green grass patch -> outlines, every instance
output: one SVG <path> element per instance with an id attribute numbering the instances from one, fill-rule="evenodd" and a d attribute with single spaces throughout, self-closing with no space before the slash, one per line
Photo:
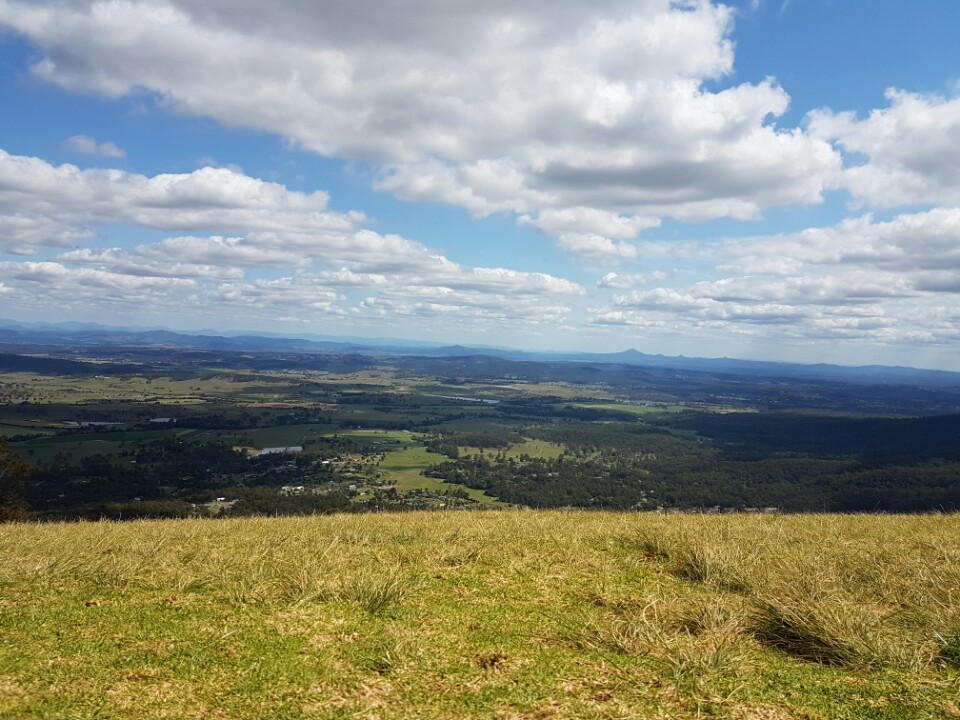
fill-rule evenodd
<path id="1" fill-rule="evenodd" d="M 317 424 L 296 424 L 246 430 L 242 431 L 242 435 L 250 440 L 254 446 L 259 448 L 276 447 L 305 446 L 313 439 L 329 432 L 329 425 Z"/>
<path id="2" fill-rule="evenodd" d="M 647 415 L 668 412 L 681 412 L 685 408 L 680 405 L 650 404 L 610 403 L 570 403 L 572 407 L 609 411 L 615 411 L 640 415 Z"/>
<path id="3" fill-rule="evenodd" d="M 358 430 L 342 431 L 336 433 L 340 436 L 359 441 L 381 440 L 403 442 L 415 442 L 415 434 L 407 431 L 372 429 L 356 429 Z"/>
<path id="4" fill-rule="evenodd" d="M 473 500 L 486 505 L 492 504 L 496 501 L 481 491 L 456 484 L 447 483 L 437 478 L 425 477 L 421 473 L 424 468 L 445 460 L 443 456 L 430 452 L 419 444 L 405 449 L 388 453 L 378 468 L 382 475 L 382 480 L 393 485 L 401 492 L 419 489 L 442 492 L 458 489 L 465 490 Z"/>
<path id="5" fill-rule="evenodd" d="M 482 454 L 494 457 L 502 453 L 505 457 L 519 459 L 523 454 L 533 458 L 558 458 L 564 451 L 564 446 L 559 444 L 541 440 L 531 439 L 525 439 L 524 442 L 512 444 L 508 449 L 488 448 L 484 449 L 462 445 L 459 449 L 461 455 L 475 455 Z"/>
<path id="6" fill-rule="evenodd" d="M 522 455 L 527 455 L 531 457 L 544 458 L 556 458 L 565 451 L 562 445 L 541 440 L 531 439 L 527 439 L 523 442 L 512 445 L 504 454 L 508 457 L 518 458 Z"/>
<path id="7" fill-rule="evenodd" d="M 36 373 L 12 373 L 0 374 L 0 389 L 16 401 L 26 400 L 37 403 L 79 403 L 97 401 L 124 400 L 167 403 L 198 403 L 215 398 L 228 399 L 240 398 L 245 402 L 266 401 L 284 397 L 291 388 L 286 380 L 263 375 L 255 381 L 239 380 L 230 372 L 222 371 L 215 375 L 179 380 L 168 378 L 93 376 L 44 376 L 42 382 L 38 382 Z"/>
<path id="8" fill-rule="evenodd" d="M 50 463 L 59 453 L 65 456 L 69 462 L 78 462 L 81 458 L 97 454 L 111 455 L 121 452 L 125 449 L 124 442 L 128 445 L 136 441 L 148 442 L 169 437 L 179 437 L 191 431 L 183 429 L 168 429 L 166 430 L 98 432 L 81 432 L 73 434 L 48 436 L 15 443 L 11 443 L 11 447 L 27 461 L 33 464 L 40 462 Z"/>
<path id="9" fill-rule="evenodd" d="M 481 414 L 470 417 L 453 419 L 445 422 L 436 429 L 448 432 L 482 433 L 495 435 L 500 434 L 508 434 L 518 427 L 522 427 L 524 423 L 519 421 L 513 422 L 505 422 L 499 418 L 484 418 Z M 496 413 L 493 409 L 488 407 L 488 413 Z"/>

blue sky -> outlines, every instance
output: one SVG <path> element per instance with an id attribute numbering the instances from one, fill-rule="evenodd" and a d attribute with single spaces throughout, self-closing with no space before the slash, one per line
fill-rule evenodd
<path id="1" fill-rule="evenodd" d="M 23 320 L 73 320 L 177 329 L 350 335 L 549 349 L 618 350 L 855 364 L 877 363 L 960 369 L 960 43 L 960 4 L 950 0 L 746 0 L 731 2 L 650 0 L 487 2 L 330 0 L 314 3 L 238 0 L 72 0 L 68 3 L 0 1 L 0 316 Z"/>

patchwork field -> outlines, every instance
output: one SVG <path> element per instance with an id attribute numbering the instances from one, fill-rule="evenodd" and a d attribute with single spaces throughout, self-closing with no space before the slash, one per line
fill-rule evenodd
<path id="1" fill-rule="evenodd" d="M 478 490 L 458 485 L 452 485 L 438 479 L 422 476 L 422 470 L 437 462 L 438 456 L 419 446 L 415 446 L 389 453 L 379 466 L 383 481 L 393 486 L 400 492 L 408 492 L 412 490 L 424 490 L 434 492 L 446 492 L 454 487 L 466 493 L 470 499 L 486 506 L 499 504 L 492 498 Z"/>
<path id="2" fill-rule="evenodd" d="M 946 718 L 960 715 L 960 526 L 958 516 L 701 516 L 569 511 L 495 511 L 288 518 L 1 525 L 0 535 L 0 718 L 604 718 Z"/>

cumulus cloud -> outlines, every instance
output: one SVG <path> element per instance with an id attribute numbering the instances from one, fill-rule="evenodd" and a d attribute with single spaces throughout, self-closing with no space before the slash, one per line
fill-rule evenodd
<path id="1" fill-rule="evenodd" d="M 803 129 L 778 127 L 791 99 L 774 77 L 750 84 L 734 82 L 733 9 L 713 1 L 635 0 L 456 3 L 423 0 L 416 11 L 396 0 L 261 3 L 252 0 L 0 0 L 0 25 L 28 38 L 38 50 L 35 76 L 71 90 L 117 97 L 146 91 L 162 108 L 281 135 L 296 148 L 372 164 L 375 188 L 412 201 L 441 202 L 463 207 L 476 218 L 502 212 L 556 239 L 557 246 L 602 276 L 591 289 L 552 274 L 462 265 L 413 239 L 371 229 L 363 213 L 332 211 L 325 192 L 301 192 L 211 163 L 192 172 L 144 175 L 112 169 L 88 170 L 0 152 L 0 251 L 48 258 L 0 266 L 4 296 L 20 303 L 121 302 L 183 303 L 269 322 L 272 317 L 335 318 L 364 322 L 410 319 L 425 328 L 456 320 L 475 328 L 582 328 L 581 311 L 596 327 L 627 327 L 643 333 L 686 333 L 688 337 L 841 338 L 877 343 L 948 342 L 959 338 L 960 298 L 960 98 L 889 90 L 886 106 L 863 116 L 826 109 L 810 113 Z M 769 207 L 818 202 L 831 189 L 843 189 L 865 209 L 943 206 L 879 221 L 869 214 L 827 227 L 784 235 L 705 243 L 642 240 L 667 219 L 757 218 Z M 71 152 L 111 157 L 123 151 L 108 142 L 78 134 L 65 142 Z M 99 236 L 130 225 L 145 231 L 129 242 Z M 30 291 L 39 283 L 49 285 L 49 296 Z"/>
<path id="2" fill-rule="evenodd" d="M 614 272 L 610 272 L 603 276 L 595 285 L 600 288 L 629 289 L 635 287 L 666 280 L 669 276 L 666 272 L 658 270 L 647 274 L 618 274 Z"/>
<path id="3" fill-rule="evenodd" d="M 48 217 L 21 214 L 16 211 L 15 207 L 10 207 L 11 212 L 5 214 L 0 211 L 0 251 L 18 255 L 33 255 L 42 247 L 62 247 L 92 236 L 92 232 L 86 229 L 73 226 Z"/>
<path id="4" fill-rule="evenodd" d="M 808 116 L 810 135 L 839 144 L 846 152 L 867 158 L 865 162 L 853 164 L 843 172 L 843 184 L 856 199 L 871 206 L 887 208 L 911 204 L 927 205 L 932 204 L 960 205 L 960 112 L 960 97 L 947 98 L 936 95 L 924 95 L 890 88 L 886 94 L 890 106 L 872 111 L 866 118 L 860 119 L 852 112 L 815 111 Z"/>
<path id="5" fill-rule="evenodd" d="M 99 251 L 87 249 L 77 249 L 58 256 L 57 260 L 62 263 L 85 266 L 94 266 L 102 271 L 143 277 L 238 279 L 243 277 L 243 270 L 237 267 L 227 267 L 220 265 L 209 265 L 175 261 L 159 261 L 150 259 L 147 253 L 141 252 L 131 253 L 118 248 Z"/>
<path id="6" fill-rule="evenodd" d="M 613 240 L 602 235 L 596 234 L 564 233 L 559 236 L 557 245 L 563 249 L 587 259 L 596 261 L 614 259 L 625 259 L 637 257 L 637 248 L 633 243 Z"/>
<path id="7" fill-rule="evenodd" d="M 46 300 L 66 299 L 72 301 L 83 299 L 102 301 L 141 302 L 153 295 L 163 294 L 174 290 L 194 287 L 195 282 L 189 279 L 132 275 L 91 268 L 69 268 L 59 262 L 0 263 L 0 277 L 23 283 L 37 283 L 41 285 Z"/>
<path id="8" fill-rule="evenodd" d="M 366 160 L 382 167 L 377 186 L 407 199 L 445 202 L 463 206 L 476 216 L 508 211 L 559 237 L 564 250 L 589 256 L 632 257 L 628 240 L 665 217 L 693 220 L 722 217 L 753 218 L 772 205 L 819 202 L 840 169 L 839 155 L 825 139 L 776 127 L 772 120 L 784 114 L 790 98 L 774 80 L 710 90 L 706 83 L 730 78 L 733 70 L 732 9 L 716 3 L 663 0 L 608 0 L 604 3 L 560 2 L 421 3 L 417 12 L 400 2 L 255 3 L 209 0 L 78 0 L 69 4 L 0 0 L 0 22 L 29 37 L 43 52 L 34 74 L 66 88 L 117 97 L 145 87 L 178 111 L 281 134 L 298 145 L 322 155 Z"/>
<path id="9" fill-rule="evenodd" d="M 306 193 L 288 190 L 285 186 L 242 175 L 223 168 L 201 168 L 190 173 L 157 175 L 152 177 L 111 169 L 82 170 L 71 164 L 54 166 L 39 158 L 12 155 L 0 149 L 0 217 L 20 216 L 61 225 L 86 226 L 101 223 L 131 222 L 146 227 L 167 230 L 270 231 L 306 232 L 318 238 L 353 231 L 364 218 L 361 214 L 332 213 L 327 210 L 328 196 L 322 192 Z M 63 245 L 63 236 L 55 233 L 46 243 L 34 233 L 36 245 Z"/>
<path id="10" fill-rule="evenodd" d="M 112 142 L 107 141 L 99 143 L 92 137 L 84 135 L 73 135 L 64 142 L 65 149 L 73 153 L 98 156 L 110 158 L 121 158 L 125 156 L 125 151 Z"/>
<path id="11" fill-rule="evenodd" d="M 758 342 L 845 340 L 866 343 L 875 347 L 954 343 L 959 336 L 955 327 L 960 314 L 960 208 L 939 208 L 931 211 L 901 215 L 879 223 L 870 214 L 829 227 L 813 228 L 793 234 L 742 239 L 709 244 L 691 243 L 677 245 L 668 260 L 680 263 L 680 269 L 671 275 L 658 271 L 659 286 L 646 288 L 649 275 L 626 276 L 610 272 L 597 283 L 599 288 L 627 291 L 613 295 L 607 304 L 592 308 L 589 322 L 601 327 L 621 326 L 645 330 L 657 329 L 715 339 L 727 334 L 753 338 Z M 713 259 L 718 278 L 686 284 L 666 285 L 685 275 L 684 258 Z"/>
<path id="12" fill-rule="evenodd" d="M 400 324 L 417 329 L 418 337 L 440 339 L 449 338 L 450 322 L 466 325 L 473 337 L 488 335 L 502 341 L 513 334 L 529 337 L 543 332 L 543 326 L 562 327 L 574 310 L 564 299 L 568 289 L 546 278 L 527 274 L 484 269 L 463 269 L 458 266 L 437 264 L 417 276 L 361 273 L 346 269 L 297 274 L 270 280 L 262 279 L 221 283 L 207 297 L 209 305 L 233 316 L 240 309 L 248 322 L 265 321 L 295 312 L 300 319 L 347 322 L 358 328 Z"/>
<path id="13" fill-rule="evenodd" d="M 567 233 L 589 234 L 594 232 L 612 239 L 626 239 L 633 238 L 645 229 L 659 227 L 660 223 L 659 218 L 628 216 L 595 208 L 585 207 L 566 207 L 540 211 L 535 218 L 525 214 L 519 218 L 519 222 L 532 224 L 549 233 L 556 235 Z"/>
<path id="14" fill-rule="evenodd" d="M 876 222 L 871 214 L 845 220 L 833 227 L 813 228 L 795 234 L 727 242 L 714 251 L 727 257 L 719 269 L 749 274 L 762 273 L 788 275 L 830 266 L 869 268 L 909 276 L 932 270 L 960 270 L 960 208 L 939 208 L 925 212 L 901 214 L 887 222 Z"/>
<path id="15" fill-rule="evenodd" d="M 567 300 L 585 295 L 585 289 L 575 282 L 548 274 L 500 267 L 465 267 L 417 242 L 365 228 L 363 214 L 330 212 L 327 194 L 298 192 L 226 169 L 202 168 L 190 173 L 145 176 L 116 170 L 83 170 L 71 165 L 54 166 L 38 158 L 14 156 L 0 150 L 0 250 L 28 252 L 77 243 L 75 248 L 46 261 L 2 264 L 0 271 L 6 293 L 38 308 L 83 300 L 90 307 L 149 300 L 150 305 L 203 307 L 205 312 L 230 311 L 254 322 L 295 306 L 307 318 L 353 317 L 360 320 L 396 313 L 398 317 L 441 316 L 479 322 L 531 322 L 535 317 L 556 318 L 571 312 Z M 152 230 L 185 230 L 189 233 L 125 247 L 93 248 L 99 238 L 92 228 L 130 223 Z M 203 230 L 239 234 L 201 235 Z"/>
<path id="16" fill-rule="evenodd" d="M 685 288 L 662 288 L 646 291 L 635 290 L 614 300 L 616 306 L 626 308 L 668 310 L 672 312 L 713 311 L 720 317 L 727 317 L 731 314 L 743 313 L 743 308 L 761 308 L 764 316 L 778 313 L 790 318 L 801 306 L 814 305 L 846 306 L 893 297 L 902 297 L 911 294 L 906 282 L 892 278 L 878 278 L 871 275 L 845 275 L 840 277 L 799 277 L 784 279 L 774 279 L 763 277 L 726 278 L 718 281 L 704 281 Z"/>

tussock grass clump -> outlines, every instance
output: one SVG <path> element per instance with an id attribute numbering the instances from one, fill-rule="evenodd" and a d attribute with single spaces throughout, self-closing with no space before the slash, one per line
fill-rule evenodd
<path id="1" fill-rule="evenodd" d="M 942 632 L 956 625 L 960 610 L 960 545 L 956 545 L 958 529 L 955 516 L 928 516 L 897 525 L 896 519 L 882 516 L 794 516 L 711 518 L 694 531 L 695 517 L 657 519 L 655 529 L 645 527 L 644 533 L 658 532 L 657 550 L 669 558 L 672 573 L 685 580 L 741 595 L 747 601 L 745 622 L 760 642 L 803 659 L 821 663 L 908 667 L 926 666 L 942 657 Z"/>
<path id="2" fill-rule="evenodd" d="M 655 669 L 681 697 L 710 697 L 713 683 L 735 679 L 748 667 L 750 655 L 742 611 L 738 599 L 712 597 L 675 587 L 658 584 L 650 589 L 642 602 L 613 601 L 589 594 L 592 607 L 583 608 L 579 614 L 559 621 L 558 637 L 579 648 L 596 651 L 606 650 L 639 658 Z"/>
<path id="3" fill-rule="evenodd" d="M 691 522 L 691 516 L 656 516 L 641 529 L 639 545 L 647 554 L 667 558 L 671 561 L 671 570 L 678 577 L 717 588 L 739 592 L 748 591 L 750 583 L 758 580 L 757 571 L 766 545 L 777 540 L 778 528 L 766 517 L 741 516 L 737 523 L 725 522 L 728 518 L 714 517 L 707 523 Z"/>
<path id="4" fill-rule="evenodd" d="M 792 598 L 780 597 L 771 600 L 759 599 L 754 604 L 751 624 L 754 632 L 761 642 L 803 659 L 826 664 L 880 664 L 891 658 L 881 643 L 883 623 L 881 618 L 865 613 L 856 605 L 833 600 L 813 601 L 806 596 Z"/>
<path id="5" fill-rule="evenodd" d="M 400 568 L 395 566 L 386 568 L 375 567 L 362 571 L 346 581 L 338 594 L 338 598 L 357 603 L 363 610 L 372 615 L 385 614 L 396 608 L 417 586 L 417 582 Z"/>
<path id="6" fill-rule="evenodd" d="M 673 558 L 675 564 L 674 571 L 677 576 L 691 581 L 705 583 L 718 588 L 739 592 L 750 590 L 750 576 L 747 570 L 750 558 L 744 556 L 745 550 L 738 546 L 717 546 L 711 547 L 698 543 L 691 543 L 678 549 Z"/>

